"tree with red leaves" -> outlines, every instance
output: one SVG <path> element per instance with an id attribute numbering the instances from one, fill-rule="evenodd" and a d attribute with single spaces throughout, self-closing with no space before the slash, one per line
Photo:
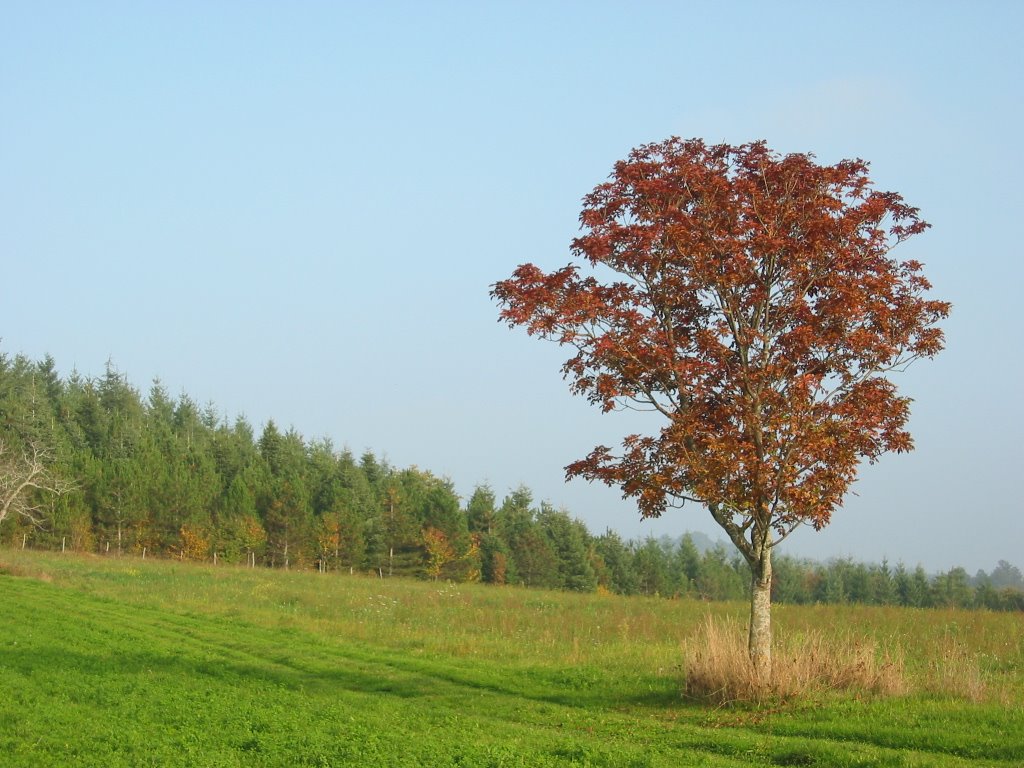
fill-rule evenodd
<path id="1" fill-rule="evenodd" d="M 930 285 L 916 261 L 897 262 L 889 255 L 893 247 L 929 227 L 898 194 L 874 190 L 865 161 L 847 160 L 826 167 L 807 154 L 778 155 L 761 142 L 735 146 L 674 138 L 638 148 L 584 199 L 580 236 L 571 243 L 575 261 L 549 274 L 528 263 L 491 288 L 505 322 L 577 350 L 562 368 L 571 388 L 606 412 L 625 407 L 652 410 L 663 419 L 658 435 L 628 435 L 617 452 L 603 445 L 566 468 L 567 475 L 619 486 L 645 517 L 658 517 L 668 508 L 692 501 L 706 507 L 751 567 L 752 587 L 749 652 L 756 673 L 767 681 L 771 668 L 771 550 L 799 526 L 824 527 L 854 479 L 860 461 L 913 448 L 906 426 L 910 405 L 887 376 L 917 359 L 934 357 L 944 345 L 937 323 L 948 315 L 950 304 L 925 298 Z"/>

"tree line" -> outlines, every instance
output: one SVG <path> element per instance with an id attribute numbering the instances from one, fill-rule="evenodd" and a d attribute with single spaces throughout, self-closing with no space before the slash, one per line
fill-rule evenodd
<path id="1" fill-rule="evenodd" d="M 536 500 L 525 485 L 499 498 L 487 484 L 477 486 L 464 505 L 450 481 L 416 467 L 396 468 L 369 450 L 358 456 L 326 439 L 310 440 L 269 420 L 259 432 L 242 416 L 229 421 L 211 404 L 201 407 L 185 393 L 172 398 L 158 380 L 144 396 L 109 362 L 102 377 L 60 376 L 51 356 L 40 361 L 0 353 L 0 476 L 15 479 L 31 456 L 46 455 L 55 493 L 31 487 L 23 491 L 24 508 L 35 512 L 0 517 L 0 542 L 113 554 L 129 554 L 274 567 L 520 585 L 568 590 L 693 597 L 708 600 L 749 598 L 750 584 L 746 565 L 737 554 L 692 537 L 627 541 L 611 530 L 596 536 L 567 511 Z M 969 577 L 961 567 L 933 577 L 919 567 L 868 565 L 841 560 L 825 564 L 782 556 L 776 566 L 772 596 L 781 602 L 847 602 L 1024 610 L 1024 580 L 1016 568 L 1004 562 L 992 573 Z"/>

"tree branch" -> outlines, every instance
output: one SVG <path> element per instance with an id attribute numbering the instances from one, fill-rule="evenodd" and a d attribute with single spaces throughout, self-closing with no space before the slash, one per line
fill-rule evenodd
<path id="1" fill-rule="evenodd" d="M 52 454 L 33 440 L 19 455 L 12 452 L 4 442 L 0 439 L 0 524 L 12 513 L 24 518 L 38 527 L 42 527 L 43 518 L 40 512 L 43 503 L 32 499 L 42 494 L 62 495 L 73 489 L 74 485 L 52 475 L 48 465 Z"/>

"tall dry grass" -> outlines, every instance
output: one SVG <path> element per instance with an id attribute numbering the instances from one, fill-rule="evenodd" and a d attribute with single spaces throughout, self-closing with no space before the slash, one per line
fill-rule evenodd
<path id="1" fill-rule="evenodd" d="M 811 699 L 833 692 L 887 696 L 899 696 L 921 691 L 931 694 L 972 701 L 1003 698 L 1003 692 L 987 683 L 977 655 L 954 637 L 947 636 L 930 654 L 926 665 L 910 674 L 905 663 L 906 651 L 898 642 L 883 644 L 871 637 L 858 637 L 847 631 L 830 633 L 812 630 L 777 639 L 773 646 L 772 675 L 764 681 L 755 672 L 749 660 L 745 629 L 734 619 L 717 618 L 709 615 L 702 620 L 693 636 L 684 643 L 685 696 L 718 704 L 783 702 L 799 699 Z"/>
<path id="2" fill-rule="evenodd" d="M 908 691 L 902 651 L 898 648 L 881 648 L 876 640 L 846 636 L 828 636 L 818 631 L 808 631 L 774 643 L 771 675 L 766 681 L 756 674 L 749 660 L 745 631 L 737 621 L 708 616 L 700 624 L 694 637 L 685 643 L 685 693 L 689 697 L 717 703 L 783 701 L 817 695 L 832 691 L 848 691 L 884 695 L 901 695 Z"/>
<path id="3" fill-rule="evenodd" d="M 993 697 L 1002 699 L 1002 692 L 993 689 L 987 684 L 980 667 L 977 655 L 971 652 L 967 646 L 955 638 L 947 635 L 937 646 L 928 662 L 921 686 L 928 693 L 951 696 L 977 702 Z"/>

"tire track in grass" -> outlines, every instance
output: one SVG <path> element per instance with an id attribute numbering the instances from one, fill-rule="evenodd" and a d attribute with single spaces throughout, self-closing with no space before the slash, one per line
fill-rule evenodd
<path id="1" fill-rule="evenodd" d="M 156 641 L 175 644 L 176 652 L 170 671 L 193 675 L 197 653 L 204 663 L 217 663 L 230 656 L 230 663 L 242 660 L 245 665 L 239 675 L 267 680 L 267 664 L 275 668 L 268 680 L 303 691 L 314 686 L 337 693 L 341 681 L 343 689 L 364 699 L 377 699 L 383 692 L 402 699 L 430 701 L 432 709 L 441 709 L 437 719 L 442 720 L 453 712 L 464 718 L 483 720 L 478 730 L 500 725 L 506 730 L 528 725 L 535 730 L 544 728 L 561 740 L 574 719 L 552 708 L 527 723 L 509 715 L 521 710 L 521 703 L 498 695 L 470 691 L 472 701 L 467 702 L 466 689 L 424 673 L 422 666 L 415 673 L 366 651 L 328 650 L 314 643 L 296 644 L 295 633 L 246 626 L 244 642 L 238 641 L 233 628 L 198 623 L 195 619 L 134 607 L 127 609 L 109 601 L 78 597 L 71 606 L 65 605 L 54 590 L 32 590 L 37 614 L 57 610 L 72 617 L 82 630 L 78 635 L 79 642 L 95 649 L 78 666 L 95 668 L 88 662 L 107 657 L 111 666 L 134 674 L 151 666 L 160 667 L 151 654 L 144 654 L 142 663 L 121 647 Z M 94 652 L 98 647 L 113 647 L 118 659 Z M 275 645 L 283 640 L 290 648 L 283 656 Z M 351 669 L 354 660 L 359 665 L 355 673 Z M 339 663 L 349 668 L 338 673 Z M 293 657 L 302 657 L 303 663 L 297 663 Z"/>
<path id="2" fill-rule="evenodd" d="M 212 643 L 217 639 L 224 641 L 223 628 L 217 628 L 215 632 L 203 633 L 194 621 L 173 616 L 165 617 L 154 616 L 145 610 L 119 610 L 118 606 L 107 603 L 98 604 L 86 598 L 71 596 L 74 604 L 65 604 L 56 593 L 32 588 L 27 594 L 11 594 L 22 590 L 11 590 L 4 593 L 4 599 L 15 597 L 14 607 L 22 610 L 22 617 L 16 618 L 42 628 L 47 628 L 40 618 L 58 612 L 83 628 L 78 635 L 80 645 L 92 646 L 87 658 L 93 662 L 98 658 L 107 663 L 112 654 L 122 653 L 134 643 L 145 648 L 145 636 L 140 641 L 135 634 L 168 637 L 180 642 L 180 655 L 186 658 L 179 671 L 187 675 L 196 647 Z M 360 702 L 353 710 L 365 715 L 368 703 L 378 705 L 369 718 L 365 718 L 367 726 L 360 726 L 356 721 L 354 731 L 347 722 L 342 724 L 338 733 L 363 733 L 365 728 L 371 728 L 364 736 L 372 737 L 375 721 L 392 722 L 399 717 L 416 727 L 423 718 L 424 713 L 408 706 L 395 710 L 384 704 L 380 695 L 359 692 Z M 266 661 L 269 655 L 266 649 L 255 648 L 256 654 L 247 649 L 242 655 Z M 271 697 L 283 700 L 295 699 L 295 695 L 282 692 L 277 696 L 278 687 L 270 686 Z M 263 737 L 282 738 L 274 735 L 274 730 L 280 730 L 280 723 L 263 730 Z M 110 630 L 111 626 L 115 627 L 129 620 L 132 626 L 130 631 Z M 438 749 L 444 752 L 444 745 L 433 747 L 426 743 L 416 747 L 427 750 Z M 411 732 L 422 735 L 428 724 L 413 728 Z M 256 719 L 265 721 L 267 716 L 276 718 L 277 714 L 258 714 Z M 82 660 L 72 651 L 71 667 Z M 96 651 L 108 641 L 112 643 L 101 654 Z M 188 631 L 182 632 L 182 620 L 186 622 Z M 374 747 L 371 739 L 371 747 L 362 746 L 372 750 L 384 747 Z M 260 734 L 256 734 L 252 741 L 258 743 Z M 90 668 L 96 664 L 77 664 Z M 28 637 L 34 636 L 36 632 L 27 632 Z M 270 659 L 271 666 L 280 663 Z M 270 642 L 276 642 L 278 637 L 271 637 Z M 36 760 L 27 764 L 43 764 Z"/>
<path id="3" fill-rule="evenodd" d="M 526 692 L 507 681 L 487 680 L 472 676 L 473 667 L 482 667 L 493 672 L 493 665 L 479 664 L 457 666 L 450 660 L 415 659 L 401 652 L 358 643 L 324 640 L 301 630 L 272 629 L 239 621 L 215 617 L 174 614 L 161 610 L 132 606 L 127 617 L 121 604 L 107 598 L 93 598 L 92 616 L 105 616 L 95 626 L 98 633 L 120 638 L 123 624 L 129 622 L 135 634 L 148 638 L 159 638 L 174 646 L 177 654 L 187 648 L 193 649 L 197 657 L 216 655 L 220 661 L 242 664 L 256 662 L 253 666 L 269 665 L 294 673 L 295 677 L 315 681 L 331 677 L 338 669 L 338 661 L 350 667 L 356 663 L 373 672 L 378 678 L 385 677 L 382 672 L 394 672 L 421 678 L 433 688 L 442 683 L 461 689 L 534 699 L 548 704 L 564 704 L 556 694 L 545 695 Z M 382 691 L 387 685 L 370 686 L 373 693 Z"/>
<path id="4" fill-rule="evenodd" d="M 294 673 L 301 680 L 315 680 L 333 689 L 338 681 L 345 681 L 350 689 L 353 684 L 350 669 L 340 676 L 337 671 L 339 662 L 348 665 L 358 661 L 365 674 L 358 679 L 357 689 L 374 693 L 390 693 L 395 695 L 444 697 L 437 687 L 438 683 L 447 683 L 456 694 L 470 689 L 494 694 L 500 706 L 508 696 L 520 701 L 526 699 L 571 710 L 578 708 L 565 704 L 559 692 L 528 693 L 510 677 L 501 682 L 473 677 L 471 669 L 434 661 L 413 659 L 396 651 L 366 648 L 349 644 L 341 648 L 320 642 L 310 642 L 309 636 L 300 630 L 269 630 L 248 625 L 251 632 L 281 634 L 290 642 L 305 636 L 306 642 L 293 654 L 275 657 L 245 652 L 244 657 L 273 663 Z M 1010 765 L 1019 765 L 1020 755 L 1013 745 L 977 750 L 967 745 L 960 747 L 907 748 L 907 735 L 875 726 L 870 735 L 855 727 L 828 731 L 809 725 L 779 728 L 786 733 L 773 732 L 773 740 L 784 749 L 787 741 L 797 745 L 810 741 L 826 744 L 842 744 L 845 751 L 861 753 L 867 749 L 902 757 L 913 755 L 939 757 L 945 760 L 960 758 L 969 761 L 982 758 L 1002 760 Z M 191 620 L 158 612 L 152 616 L 155 621 L 166 626 L 175 626 L 189 635 L 192 630 Z M 733 754 L 705 744 L 699 739 L 686 739 L 689 748 L 702 748 L 716 754 Z M 206 636 L 194 638 L 204 647 L 212 641 L 211 627 L 208 622 L 205 626 Z M 221 649 L 241 650 L 235 643 L 216 640 Z M 406 678 L 396 687 L 389 681 L 395 679 L 397 672 Z M 752 735 L 757 729 L 737 729 L 736 734 Z M 547 727 L 545 714 L 540 722 L 532 721 L 531 726 Z M 409 689 L 403 689 L 411 675 L 416 683 Z M 506 721 L 506 715 L 490 717 Z"/>
<path id="5" fill-rule="evenodd" d="M 321 637 L 299 629 L 271 628 L 215 615 L 178 613 L 74 592 L 69 588 L 5 578 L 3 598 L 21 612 L 22 618 L 7 616 L 30 626 L 30 636 L 49 630 L 44 640 L 55 648 L 63 644 L 79 654 L 78 665 L 102 674 L 105 666 L 136 675 L 153 667 L 168 675 L 232 677 L 319 695 L 346 695 L 359 707 L 384 695 L 407 702 L 417 717 L 429 716 L 438 723 L 455 716 L 481 733 L 495 729 L 510 733 L 520 728 L 544 731 L 552 738 L 587 733 L 587 727 L 600 728 L 601 739 L 678 754 L 704 755 L 714 764 L 853 764 L 858 761 L 876 765 L 978 765 L 970 756 L 955 756 L 944 750 L 907 750 L 849 734 L 813 734 L 814 724 L 781 726 L 776 734 L 771 726 L 709 729 L 684 721 L 671 723 L 643 711 L 641 715 L 565 704 L 561 692 L 531 683 L 529 671 L 509 673 L 492 663 L 412 658 L 401 652 Z M 989 753 L 984 765 L 1015 765 L 1019 762 Z"/>

